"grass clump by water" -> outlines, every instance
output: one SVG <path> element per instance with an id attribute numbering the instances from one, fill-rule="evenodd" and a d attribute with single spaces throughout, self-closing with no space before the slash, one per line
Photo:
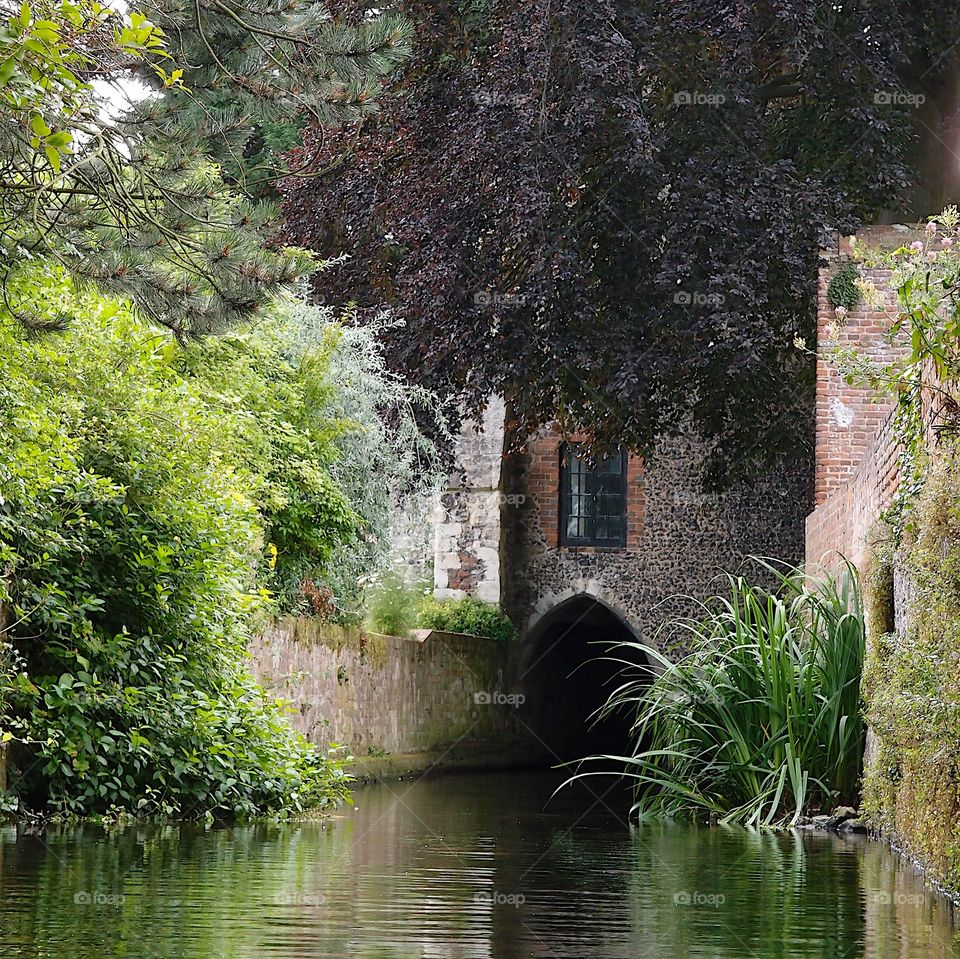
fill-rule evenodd
<path id="1" fill-rule="evenodd" d="M 652 664 L 646 675 L 627 677 L 606 705 L 605 711 L 635 710 L 633 755 L 622 757 L 625 776 L 634 782 L 634 812 L 643 817 L 703 813 L 725 821 L 756 825 L 788 824 L 811 812 L 855 801 L 861 772 L 865 732 L 860 707 L 860 681 L 864 655 L 864 626 L 856 574 L 849 566 L 838 578 L 824 572 L 809 578 L 799 570 L 781 571 L 763 562 L 766 575 L 775 577 L 775 590 L 752 586 L 743 576 L 728 577 L 729 593 L 701 604 L 699 617 L 672 624 L 686 630 L 692 651 L 674 663 L 650 647 L 636 644 Z"/>

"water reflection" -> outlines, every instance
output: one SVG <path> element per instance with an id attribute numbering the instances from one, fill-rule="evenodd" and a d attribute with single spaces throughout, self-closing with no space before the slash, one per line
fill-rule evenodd
<path id="1" fill-rule="evenodd" d="M 555 781 L 539 774 L 454 777 L 359 790 L 358 808 L 327 824 L 309 823 L 206 830 L 195 827 L 55 829 L 36 836 L 12 828 L 0 831 L 0 955 L 14 957 L 241 959 L 282 956 L 292 959 L 487 959 L 538 957 L 617 959 L 820 957 L 879 959 L 960 956 L 950 910 L 880 844 L 811 835 L 775 835 L 671 824 L 628 830 L 618 818 L 622 796 L 564 793 L 544 807 Z"/>

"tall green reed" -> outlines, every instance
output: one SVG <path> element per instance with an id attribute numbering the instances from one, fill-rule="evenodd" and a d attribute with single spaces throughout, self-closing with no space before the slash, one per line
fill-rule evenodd
<path id="1" fill-rule="evenodd" d="M 604 761 L 619 760 L 634 789 L 634 812 L 641 817 L 702 813 L 729 822 L 759 825 L 794 822 L 806 813 L 856 801 L 861 771 L 865 729 L 861 713 L 860 682 L 865 646 L 862 608 L 856 572 L 848 563 L 838 577 L 821 570 L 812 575 L 757 560 L 776 585 L 771 590 L 752 585 L 742 576 L 728 576 L 728 593 L 699 604 L 698 616 L 671 624 L 685 631 L 691 652 L 674 662 L 645 644 L 625 644 L 645 655 L 651 666 L 640 673 L 624 659 L 624 680 L 603 709 L 605 713 L 630 709 L 635 715 L 632 756 L 591 758 Z M 588 763 L 576 777 L 592 775 Z"/>

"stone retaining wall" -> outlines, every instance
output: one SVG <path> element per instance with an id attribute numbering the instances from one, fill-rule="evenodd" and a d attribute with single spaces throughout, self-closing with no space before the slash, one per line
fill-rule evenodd
<path id="1" fill-rule="evenodd" d="M 317 744 L 335 743 L 348 746 L 357 757 L 432 752 L 440 756 L 453 749 L 505 750 L 518 738 L 517 709 L 496 701 L 506 688 L 507 647 L 494 641 L 437 631 L 418 631 L 414 639 L 386 636 L 303 618 L 282 620 L 266 629 L 251 648 L 254 675 L 269 691 L 292 702 L 292 725 Z"/>

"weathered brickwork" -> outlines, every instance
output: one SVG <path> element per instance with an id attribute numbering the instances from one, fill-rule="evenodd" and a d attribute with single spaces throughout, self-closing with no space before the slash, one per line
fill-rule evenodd
<path id="1" fill-rule="evenodd" d="M 874 284 L 882 301 L 872 306 L 863 301 L 840 322 L 828 300 L 829 282 L 843 263 L 850 248 L 849 240 L 843 238 L 833 250 L 824 252 L 824 265 L 819 274 L 817 336 L 819 351 L 817 371 L 815 505 L 823 504 L 828 496 L 851 480 L 893 408 L 893 400 L 877 398 L 871 390 L 849 386 L 842 379 L 828 356 L 834 344 L 842 349 L 853 349 L 875 361 L 888 363 L 900 350 L 887 336 L 891 313 L 896 311 L 895 293 L 889 289 L 890 271 L 877 269 L 861 269 L 862 275 Z M 893 248 L 910 242 L 915 236 L 905 227 L 870 227 L 861 232 L 858 239 L 863 245 L 881 248 Z"/>
<path id="2" fill-rule="evenodd" d="M 582 436 L 562 437 L 558 428 L 552 427 L 528 443 L 529 469 L 523 484 L 522 495 L 535 498 L 540 505 L 539 519 L 547 544 L 552 548 L 564 548 L 559 546 L 560 519 L 559 514 L 561 453 L 564 442 L 576 443 L 585 440 Z M 626 494 L 626 541 L 628 549 L 638 548 L 642 539 L 644 504 L 644 470 L 642 458 L 630 455 L 627 459 Z M 596 552 L 594 548 L 578 547 L 580 553 Z"/>
<path id="3" fill-rule="evenodd" d="M 878 517 L 893 500 L 899 477 L 899 450 L 894 440 L 891 427 L 892 415 L 888 415 L 852 473 L 845 482 L 829 494 L 820 506 L 808 517 L 806 529 L 807 542 L 806 555 L 808 564 L 815 565 L 822 563 L 835 568 L 841 556 L 846 557 L 858 568 L 862 566 L 869 552 Z"/>
<path id="4" fill-rule="evenodd" d="M 892 431 L 893 400 L 878 400 L 869 389 L 845 384 L 828 359 L 834 344 L 863 353 L 882 363 L 895 359 L 904 348 L 885 336 L 897 308 L 895 294 L 889 287 L 889 270 L 861 270 L 881 295 L 881 304 L 873 308 L 863 302 L 839 322 L 827 296 L 828 285 L 850 251 L 850 241 L 844 238 L 833 251 L 825 252 L 825 265 L 820 274 L 818 297 L 818 349 L 816 432 L 815 509 L 806 522 L 806 557 L 809 564 L 836 565 L 841 554 L 860 567 L 866 558 L 879 514 L 891 503 L 897 487 L 899 452 Z M 857 238 L 861 245 L 889 250 L 909 243 L 919 234 L 916 228 L 884 226 L 866 228 Z"/>
<path id="5" fill-rule="evenodd" d="M 491 700 L 505 689 L 506 647 L 492 641 L 446 633 L 421 632 L 415 640 L 369 634 L 353 628 L 335 626 L 310 619 L 286 619 L 267 628 L 250 649 L 255 678 L 271 692 L 292 702 L 291 724 L 313 742 L 324 745 L 332 742 L 348 746 L 358 757 L 373 751 L 394 753 L 443 751 L 456 744 L 504 744 L 516 734 L 517 710 Z"/>

